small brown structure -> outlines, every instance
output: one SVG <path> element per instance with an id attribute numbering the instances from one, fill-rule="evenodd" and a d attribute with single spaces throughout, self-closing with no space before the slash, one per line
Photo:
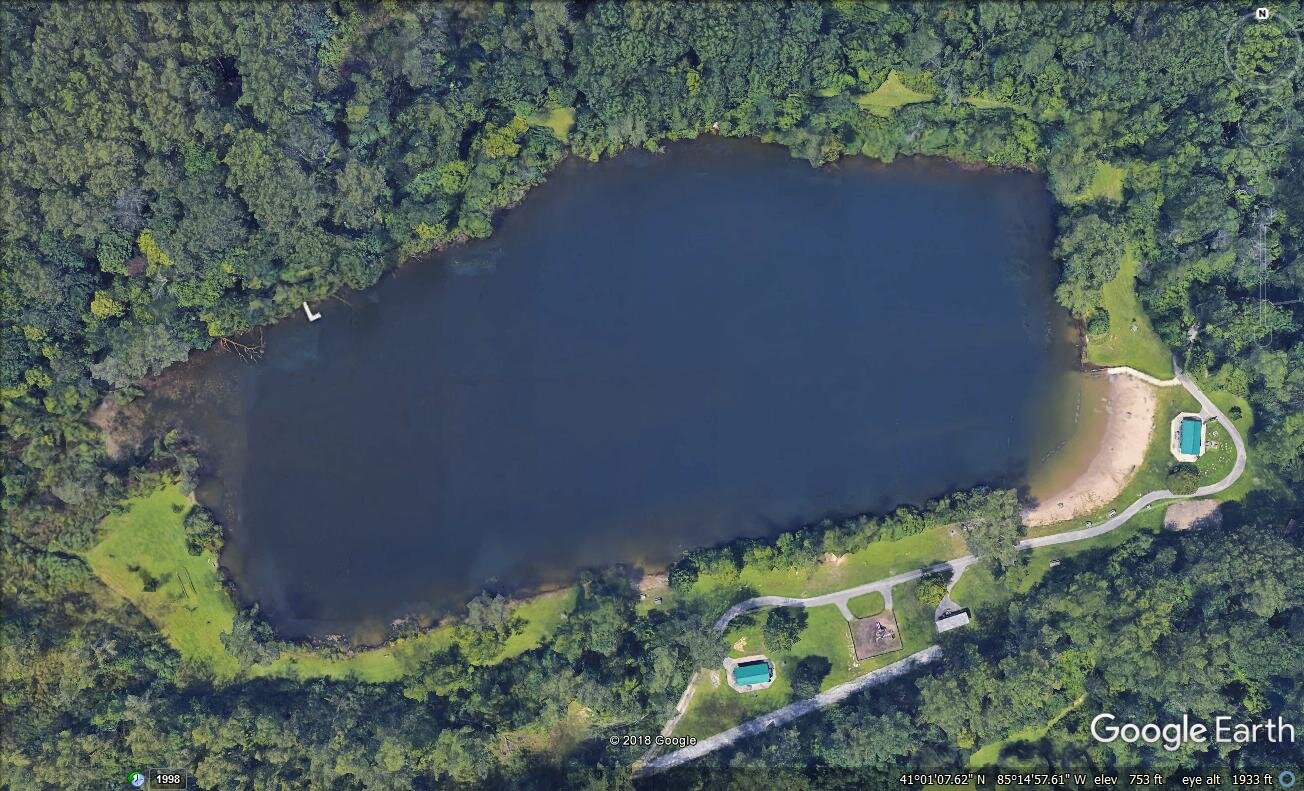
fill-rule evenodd
<path id="1" fill-rule="evenodd" d="M 856 657 L 859 661 L 902 648 L 902 642 L 895 617 L 891 610 L 886 610 L 880 614 L 867 618 L 854 619 L 851 623 L 851 628 Z"/>

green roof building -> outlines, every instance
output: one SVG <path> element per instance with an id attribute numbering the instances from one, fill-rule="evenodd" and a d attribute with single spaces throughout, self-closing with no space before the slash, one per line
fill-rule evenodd
<path id="1" fill-rule="evenodd" d="M 740 686 L 767 683 L 772 679 L 770 664 L 762 659 L 738 665 L 734 671 L 734 682 Z"/>

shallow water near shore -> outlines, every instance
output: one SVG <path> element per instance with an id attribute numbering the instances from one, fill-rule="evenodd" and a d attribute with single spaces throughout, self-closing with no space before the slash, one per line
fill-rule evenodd
<path id="1" fill-rule="evenodd" d="M 880 510 L 981 483 L 1021 484 L 1064 476 L 1082 454 L 1064 451 L 1076 428 L 1077 351 L 1064 313 L 1052 303 L 1051 198 L 1033 173 L 962 169 L 941 161 L 909 160 L 886 166 L 856 158 L 817 170 L 778 147 L 714 139 L 670 146 L 661 156 L 635 151 L 598 164 L 570 160 L 499 221 L 493 237 L 407 264 L 372 290 L 319 305 L 322 320 L 309 324 L 299 315 L 266 331 L 266 354 L 257 364 L 223 352 L 198 355 L 147 400 L 152 423 L 181 426 L 201 439 L 206 467 L 200 495 L 229 526 L 224 560 L 239 588 L 287 637 L 341 632 L 375 638 L 395 616 L 453 609 L 484 587 L 510 592 L 569 581 L 581 567 L 619 563 L 661 564 L 688 549 L 744 535 L 766 535 L 829 515 Z"/>

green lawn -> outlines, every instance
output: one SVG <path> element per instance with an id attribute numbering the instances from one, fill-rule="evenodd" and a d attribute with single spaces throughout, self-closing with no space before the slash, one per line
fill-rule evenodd
<path id="1" fill-rule="evenodd" d="M 877 662 L 879 666 L 887 665 L 936 642 L 935 608 L 918 600 L 916 583 L 910 582 L 893 587 L 894 611 L 904 646 L 899 651 L 873 658 L 868 662 Z"/>
<path id="2" fill-rule="evenodd" d="M 880 613 L 885 609 L 885 603 L 883 595 L 876 591 L 848 600 L 848 607 L 854 616 L 858 618 L 864 618 L 871 617 Z"/>
<path id="3" fill-rule="evenodd" d="M 1138 262 L 1134 248 L 1129 244 L 1124 250 L 1118 274 L 1102 288 L 1102 303 L 1110 317 L 1110 331 L 1101 338 L 1088 338 L 1087 354 L 1092 363 L 1102 366 L 1129 366 L 1162 379 L 1173 376 L 1172 352 L 1156 334 L 1136 295 L 1135 280 Z"/>
<path id="4" fill-rule="evenodd" d="M 174 485 L 132 500 L 128 510 L 104 519 L 101 540 L 84 555 L 91 568 L 107 586 L 133 603 L 155 624 L 183 658 L 209 667 L 218 679 L 229 679 L 238 674 L 239 666 L 222 645 L 218 635 L 231 629 L 236 608 L 220 584 L 215 561 L 211 556 L 194 556 L 187 553 L 181 522 L 193 503 Z"/>
<path id="5" fill-rule="evenodd" d="M 833 667 L 820 685 L 823 691 L 892 663 L 933 643 L 936 637 L 932 609 L 919 601 L 915 594 L 913 582 L 894 588 L 894 611 L 903 643 L 899 650 L 861 661 L 855 660 L 849 624 L 833 604 L 807 609 L 808 623 L 797 643 L 788 651 L 772 651 L 765 643 L 761 628 L 764 612 L 734 620 L 722 638 L 730 647 L 729 655 L 736 658 L 762 653 L 776 663 L 776 681 L 766 690 L 738 693 L 728 686 L 722 666 L 701 669 L 694 694 L 686 713 L 675 728 L 675 735 L 689 735 L 704 738 L 791 703 L 793 699 L 789 672 L 802 657 L 814 655 L 825 656 Z M 711 672 L 717 673 L 718 686 L 712 683 Z"/>
<path id="6" fill-rule="evenodd" d="M 452 628 L 436 627 L 415 636 L 391 641 L 378 647 L 360 650 L 349 656 L 333 656 L 320 649 L 300 648 L 285 652 L 273 663 L 253 667 L 249 674 L 257 676 L 277 676 L 345 678 L 351 676 L 376 683 L 397 680 L 416 670 L 420 663 L 436 652 L 453 644 Z M 522 630 L 509 638 L 501 651 L 492 660 L 491 665 L 516 656 L 536 647 L 555 630 L 575 602 L 576 588 L 568 588 L 526 599 L 517 606 L 513 613 L 527 622 Z"/>
<path id="7" fill-rule="evenodd" d="M 1120 167 L 1101 161 L 1097 165 L 1091 181 L 1085 190 L 1072 198 L 1072 202 L 1081 203 L 1104 199 L 1117 203 L 1121 201 L 1126 168 Z"/>
<path id="8" fill-rule="evenodd" d="M 529 116 L 527 120 L 532 126 L 549 128 L 558 140 L 564 143 L 568 141 L 570 132 L 574 126 L 576 111 L 574 107 L 559 107 L 546 112 L 540 111 Z"/>
<path id="9" fill-rule="evenodd" d="M 1226 476 L 1232 469 L 1236 456 L 1235 448 L 1228 434 L 1219 422 L 1211 420 L 1205 423 L 1205 450 L 1198 462 L 1201 473 L 1201 480 L 1207 482 L 1216 482 Z"/>
<path id="10" fill-rule="evenodd" d="M 182 522 L 193 503 L 174 485 L 128 500 L 128 510 L 104 519 L 100 540 L 86 555 L 87 563 L 107 586 L 139 608 L 160 630 L 183 659 L 210 667 L 217 679 L 228 680 L 242 674 L 238 664 L 221 643 L 220 635 L 231 630 L 236 607 L 219 582 L 216 559 L 210 554 L 194 557 L 186 551 Z M 452 643 L 452 627 L 443 626 L 377 647 L 340 656 L 327 650 L 297 646 L 281 653 L 276 661 L 247 669 L 249 676 L 340 677 L 353 676 L 375 682 L 391 681 L 407 674 L 432 653 Z M 499 662 L 532 649 L 555 630 L 575 602 L 576 589 L 569 588 L 523 600 L 513 613 L 527 622 L 520 632 L 510 637 L 493 662 Z"/>
<path id="11" fill-rule="evenodd" d="M 1215 500 L 1224 501 L 1242 499 L 1250 490 L 1257 489 L 1289 490 L 1287 486 L 1271 471 L 1259 463 L 1251 452 L 1247 458 L 1246 468 L 1241 478 L 1232 486 L 1215 496 Z M 1243 439 L 1248 438 L 1253 428 L 1254 420 L 1252 409 L 1246 399 L 1223 391 L 1212 391 L 1206 388 L 1205 392 L 1216 405 L 1227 414 L 1237 428 Z M 1223 461 L 1210 466 L 1209 475 L 1216 475 L 1224 463 L 1230 467 L 1230 461 Z M 1240 419 L 1232 419 L 1230 413 L 1232 407 L 1239 407 L 1242 413 Z M 1204 478 L 1205 458 L 1202 457 L 1200 464 Z M 1208 457 L 1215 451 L 1209 450 L 1204 454 Z M 1212 429 L 1215 424 L 1210 424 L 1210 436 L 1213 436 Z M 1235 452 L 1227 450 L 1228 455 Z"/>
<path id="12" fill-rule="evenodd" d="M 772 569 L 748 565 L 735 575 L 719 576 L 703 573 L 695 583 L 694 594 L 728 600 L 729 604 L 740 599 L 745 590 L 752 590 L 767 595 L 778 595 L 804 598 L 836 591 L 967 554 L 962 534 L 951 535 L 951 527 L 942 525 L 899 540 L 885 539 L 873 542 L 861 550 L 834 560 L 822 560 L 805 567 Z"/>
<path id="13" fill-rule="evenodd" d="M 857 98 L 857 103 L 863 108 L 874 114 L 882 116 L 890 115 L 892 110 L 911 104 L 932 101 L 933 95 L 915 91 L 904 84 L 894 69 L 882 84 L 872 93 L 864 94 Z"/>
<path id="14" fill-rule="evenodd" d="M 971 755 L 968 761 L 968 768 L 977 768 L 997 765 L 1003 747 L 1022 741 L 1033 742 L 1041 739 L 1061 720 L 1085 701 L 1085 694 L 1062 710 L 1046 724 L 1030 726 L 1014 733 L 1003 740 L 986 744 Z M 1001 767 L 1020 768 L 1019 764 L 1006 759 Z"/>
<path id="15" fill-rule="evenodd" d="M 774 683 L 766 689 L 743 693 L 733 690 L 727 683 L 726 672 L 722 665 L 703 669 L 699 674 L 693 699 L 675 730 L 675 735 L 693 735 L 702 738 L 727 729 L 748 719 L 784 706 L 793 701 L 790 672 L 800 658 L 811 655 L 825 656 L 833 666 L 822 688 L 852 677 L 851 638 L 848 623 L 833 604 L 807 609 L 807 624 L 796 644 L 788 650 L 778 651 L 765 644 L 761 626 L 766 616 L 765 610 L 735 620 L 726 631 L 722 639 L 730 646 L 729 655 L 735 658 L 763 653 L 775 664 L 776 672 Z"/>

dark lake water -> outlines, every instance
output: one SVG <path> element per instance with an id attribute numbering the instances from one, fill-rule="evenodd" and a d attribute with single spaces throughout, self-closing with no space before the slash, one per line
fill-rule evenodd
<path id="1" fill-rule="evenodd" d="M 242 591 L 287 635 L 366 630 L 404 613 L 453 608 L 486 586 L 509 591 L 570 579 L 579 567 L 616 562 L 663 563 L 687 548 L 746 534 L 766 534 L 831 514 L 881 509 L 983 482 L 1026 483 L 1030 462 L 1064 439 L 1064 383 L 1077 361 L 1051 300 L 1051 201 L 1033 174 L 966 170 L 938 161 L 904 161 L 887 167 L 855 159 L 817 170 L 778 147 L 714 140 L 673 146 L 662 156 L 636 151 L 599 164 L 570 161 L 500 220 L 494 236 L 408 265 L 369 292 L 322 304 L 315 324 L 297 316 L 268 331 L 266 356 L 257 365 L 212 352 L 186 366 L 196 386 L 179 396 L 155 395 L 156 408 L 203 438 L 211 475 L 201 494 L 220 509 L 231 530 L 224 558 Z"/>

